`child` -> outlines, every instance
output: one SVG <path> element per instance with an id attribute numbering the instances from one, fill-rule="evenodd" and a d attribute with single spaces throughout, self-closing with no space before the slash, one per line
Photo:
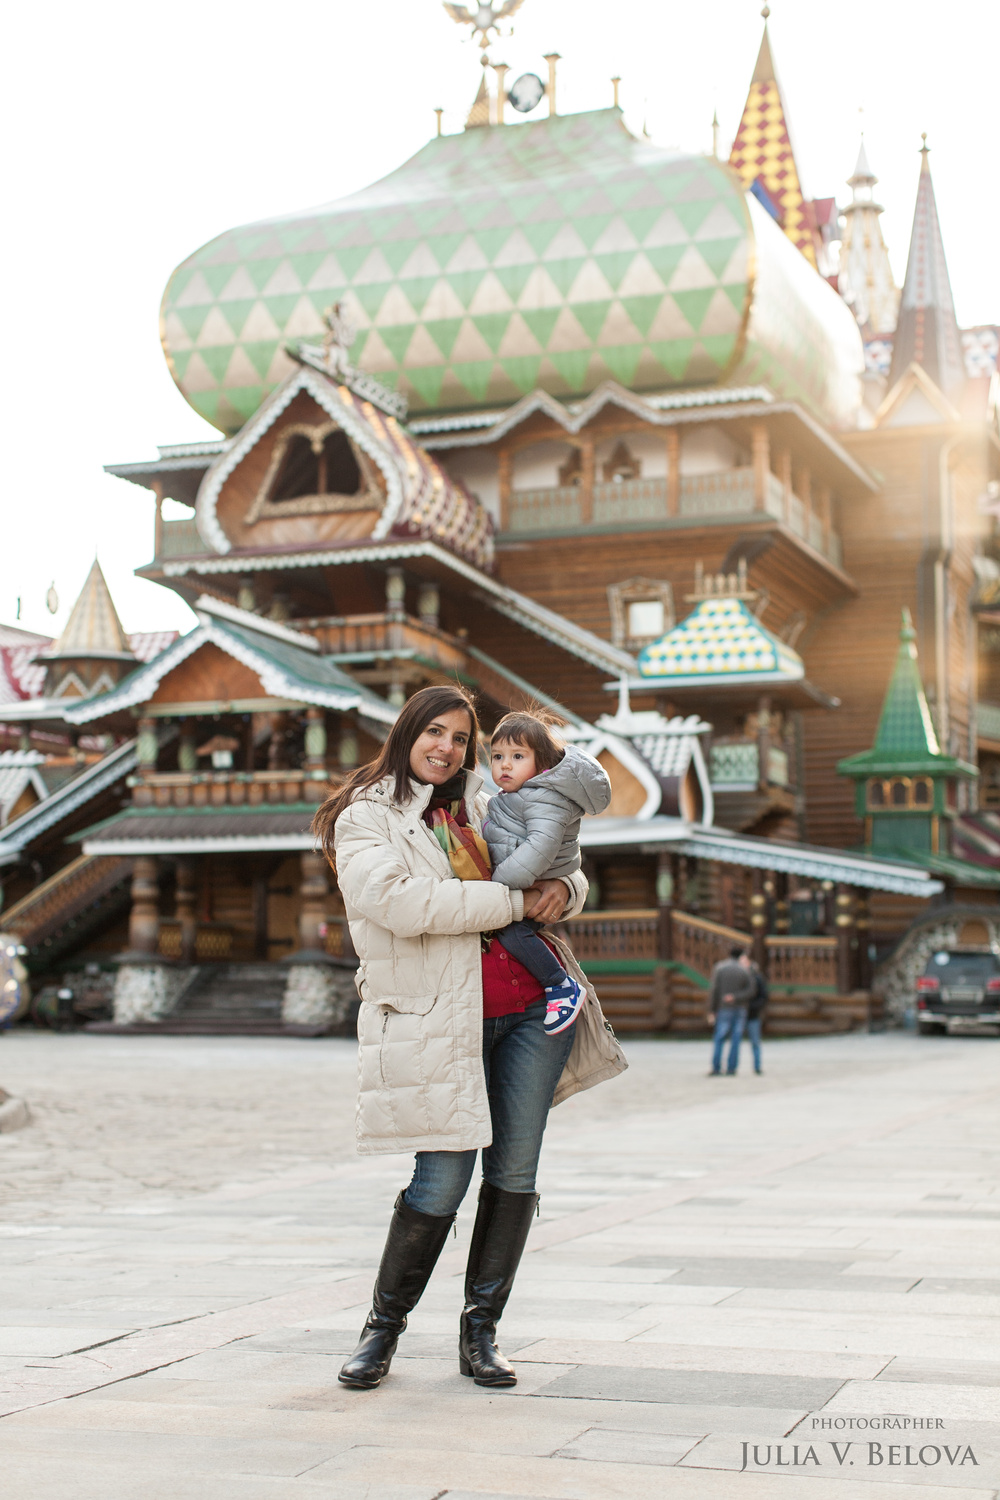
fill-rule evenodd
<path id="1" fill-rule="evenodd" d="M 612 787 L 599 762 L 575 748 L 560 746 L 543 716 L 527 711 L 507 714 L 496 727 L 491 740 L 492 776 L 502 792 L 490 799 L 488 816 L 483 828 L 493 866 L 492 879 L 515 889 L 526 889 L 539 880 L 557 878 L 581 868 L 579 833 L 583 813 L 598 814 L 609 806 Z M 573 1024 L 585 999 L 585 991 L 569 977 L 547 944 L 537 935 L 540 924 L 530 919 L 511 924 L 496 935 L 501 944 L 544 986 L 547 1005 L 544 1028 L 549 1035 L 559 1033 Z"/>

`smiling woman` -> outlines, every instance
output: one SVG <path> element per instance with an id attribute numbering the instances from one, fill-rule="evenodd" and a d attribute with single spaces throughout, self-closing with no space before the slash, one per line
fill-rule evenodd
<path id="1" fill-rule="evenodd" d="M 460 686 L 425 687 L 406 702 L 377 760 L 358 771 L 318 812 L 314 825 L 337 872 L 360 968 L 358 1148 L 362 1153 L 415 1152 L 413 1179 L 397 1199 L 368 1317 L 358 1348 L 340 1372 L 341 1383 L 371 1389 L 386 1375 L 408 1314 L 421 1296 L 469 1186 L 481 1148 L 483 1176 L 467 1274 L 459 1344 L 460 1370 L 485 1386 L 513 1386 L 516 1373 L 495 1345 L 496 1326 L 508 1298 L 538 1200 L 534 1178 L 551 1102 L 621 1071 L 625 1060 L 596 1013 L 557 1036 L 546 1035 L 543 986 L 491 936 L 527 914 L 542 922 L 581 910 L 588 886 L 580 870 L 521 892 L 494 880 L 482 827 L 486 804 L 476 766 L 479 730 L 472 698 Z M 562 961 L 586 984 L 567 949 Z"/>

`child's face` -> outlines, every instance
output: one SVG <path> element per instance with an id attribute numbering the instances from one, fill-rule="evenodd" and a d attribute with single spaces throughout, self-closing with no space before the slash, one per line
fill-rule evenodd
<path id="1" fill-rule="evenodd" d="M 505 791 L 516 791 L 528 780 L 538 774 L 533 751 L 526 746 L 506 741 L 498 741 L 493 744 L 491 750 L 492 774 L 494 782 Z"/>

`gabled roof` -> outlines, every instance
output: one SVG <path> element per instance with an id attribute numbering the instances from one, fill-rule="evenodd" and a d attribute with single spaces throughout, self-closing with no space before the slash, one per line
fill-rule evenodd
<path id="1" fill-rule="evenodd" d="M 27 787 L 31 786 L 40 802 L 48 796 L 49 789 L 39 771 L 46 759 L 39 751 L 0 751 L 0 827 L 6 824 L 11 810 Z"/>
<path id="2" fill-rule="evenodd" d="M 137 742 L 133 738 L 114 749 L 97 762 L 81 771 L 57 790 L 9 824 L 0 837 L 0 865 L 7 864 L 19 858 L 23 850 L 42 834 L 133 771 L 137 764 Z M 169 738 L 177 731 L 167 730 L 162 737 Z"/>
<path id="3" fill-rule="evenodd" d="M 769 211 L 773 207 L 783 231 L 815 269 L 817 265 L 813 232 L 812 205 L 805 201 L 791 143 L 786 111 L 770 50 L 768 31 L 766 23 L 747 99 L 731 151 L 729 163 L 751 191 L 757 190 L 757 195 Z"/>
<path id="4" fill-rule="evenodd" d="M 837 766 L 838 773 L 859 779 L 870 775 L 925 774 L 934 777 L 977 776 L 976 768 L 941 752 L 921 680 L 917 658 L 916 637 L 908 608 L 904 607 L 896 665 L 886 693 L 873 749 L 844 759 Z"/>
<path id="5" fill-rule="evenodd" d="M 147 703 L 163 679 L 203 645 L 209 642 L 256 673 L 268 695 L 343 711 L 353 710 L 379 724 L 392 724 L 398 713 L 383 699 L 355 681 L 319 653 L 316 640 L 243 611 L 202 596 L 196 607 L 200 624 L 151 661 L 128 676 L 116 688 L 96 698 L 75 702 L 64 711 L 68 723 L 81 724 Z"/>
<path id="6" fill-rule="evenodd" d="M 423 450 L 393 416 L 378 411 L 373 403 L 306 363 L 294 370 L 210 466 L 199 490 L 196 511 L 197 528 L 205 544 L 218 554 L 230 553 L 233 544 L 218 521 L 217 506 L 224 483 L 279 419 L 298 394 L 305 391 L 376 465 L 386 484 L 386 503 L 372 533 L 373 541 L 389 537 L 417 537 L 433 540 L 486 570 L 493 560 L 493 522 L 486 508 L 457 481 L 450 478 L 434 458 Z"/>
<path id="7" fill-rule="evenodd" d="M 963 387 L 966 378 L 961 341 L 957 323 L 931 174 L 925 136 L 921 154 L 921 167 L 906 271 L 893 347 L 890 384 L 894 385 L 912 362 L 921 366 L 945 395 L 950 396 Z"/>
<path id="8" fill-rule="evenodd" d="M 890 388 L 875 414 L 876 427 L 919 426 L 943 422 L 956 422 L 961 420 L 960 413 L 919 364 L 911 363 L 902 373 L 894 385 Z"/>
<path id="9" fill-rule="evenodd" d="M 132 659 L 133 655 L 120 622 L 99 562 L 95 559 L 60 637 L 46 653 L 46 662 L 61 659 Z"/>
<path id="10" fill-rule="evenodd" d="M 657 641 L 640 650 L 638 661 L 640 679 L 687 686 L 735 683 L 794 683 L 804 679 L 804 666 L 800 656 L 757 621 L 743 599 L 730 595 L 701 599 L 689 616 Z"/>

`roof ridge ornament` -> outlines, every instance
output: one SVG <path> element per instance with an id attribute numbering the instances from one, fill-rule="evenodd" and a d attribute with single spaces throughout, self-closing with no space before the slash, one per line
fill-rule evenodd
<path id="1" fill-rule="evenodd" d="M 703 562 L 699 559 L 695 565 L 694 589 L 692 593 L 685 595 L 685 602 L 697 603 L 707 599 L 722 598 L 734 598 L 747 602 L 756 600 L 759 592 L 748 585 L 746 556 L 739 556 L 736 573 L 705 574 Z"/>
<path id="2" fill-rule="evenodd" d="M 322 315 L 326 330 L 321 347 L 300 339 L 285 345 L 287 353 L 297 361 L 319 371 L 337 384 L 345 386 L 361 399 L 370 402 L 386 414 L 402 421 L 407 417 L 408 404 L 405 396 L 388 388 L 374 376 L 357 368 L 350 359 L 350 352 L 360 327 L 351 320 L 345 300 L 341 299 L 326 308 Z"/>
<path id="3" fill-rule="evenodd" d="M 471 26 L 473 40 L 478 36 L 481 49 L 480 60 L 484 70 L 489 63 L 489 48 L 493 40 L 498 40 L 501 34 L 499 23 L 512 16 L 518 11 L 524 0 L 504 0 L 499 6 L 496 0 L 491 0 L 487 3 L 479 3 L 473 8 L 447 0 L 443 0 L 445 10 L 457 24 Z M 489 37 L 491 32 L 495 33 L 494 38 Z"/>

